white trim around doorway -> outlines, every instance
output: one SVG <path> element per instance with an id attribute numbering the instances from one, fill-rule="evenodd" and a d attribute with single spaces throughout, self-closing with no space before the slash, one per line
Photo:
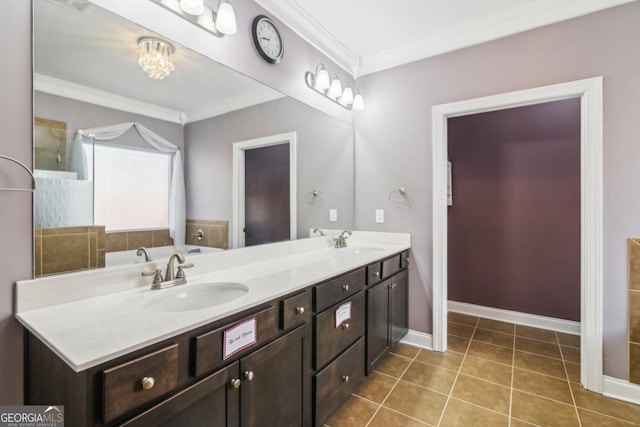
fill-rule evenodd
<path id="1" fill-rule="evenodd" d="M 433 233 L 432 239 L 433 247 L 433 346 L 435 351 L 445 351 L 447 347 L 447 179 L 447 122 L 449 118 L 580 97 L 581 105 L 581 321 L 581 383 L 587 390 L 603 393 L 603 239 L 602 232 L 603 212 L 603 81 L 601 76 L 587 79 L 445 104 L 434 106 L 432 110 L 432 131 L 433 215 L 432 219 Z"/>
<path id="2" fill-rule="evenodd" d="M 232 193 L 232 230 L 233 248 L 239 248 L 245 246 L 244 234 L 243 230 L 245 219 L 245 202 L 244 198 L 245 186 L 244 176 L 245 166 L 245 158 L 244 153 L 246 150 L 282 144 L 289 144 L 290 166 L 290 240 L 295 240 L 297 237 L 297 136 L 296 132 L 291 132 L 269 136 L 233 143 L 233 173 L 232 184 L 233 188 Z"/>

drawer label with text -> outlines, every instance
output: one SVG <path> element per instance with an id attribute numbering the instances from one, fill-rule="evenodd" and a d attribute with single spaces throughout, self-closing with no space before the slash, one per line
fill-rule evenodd
<path id="1" fill-rule="evenodd" d="M 352 305 L 351 301 L 346 303 L 342 304 L 336 309 L 335 316 L 335 327 L 337 328 L 344 322 L 351 319 L 351 309 Z"/>
<path id="2" fill-rule="evenodd" d="M 253 317 L 234 326 L 224 331 L 224 338 L 223 359 L 225 360 L 237 353 L 257 343 L 257 321 L 255 317 Z"/>

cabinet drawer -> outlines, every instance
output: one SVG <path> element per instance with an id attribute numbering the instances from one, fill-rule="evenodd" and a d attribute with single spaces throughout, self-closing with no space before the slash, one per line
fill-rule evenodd
<path id="1" fill-rule="evenodd" d="M 387 278 L 395 273 L 400 270 L 400 255 L 396 255 L 392 257 L 387 259 L 382 262 L 382 270 L 383 278 Z"/>
<path id="2" fill-rule="evenodd" d="M 278 307 L 272 306 L 244 318 L 240 320 L 210 332 L 197 336 L 192 339 L 192 367 L 191 371 L 192 375 L 197 377 L 214 369 L 222 365 L 225 360 L 231 360 L 254 350 L 262 344 L 272 339 L 279 333 L 278 316 Z M 252 322 L 255 317 L 256 329 L 256 342 L 226 358 L 224 356 L 224 342 L 225 332 L 241 324 L 247 324 L 244 322 Z"/>
<path id="3" fill-rule="evenodd" d="M 364 288 L 365 278 L 365 268 L 348 273 L 317 286 L 314 288 L 315 298 L 315 308 L 316 312 L 320 312 L 338 302 L 356 293 Z"/>
<path id="4" fill-rule="evenodd" d="M 103 411 L 102 416 L 104 421 L 108 422 L 123 414 L 176 388 L 178 383 L 178 345 L 175 344 L 155 352 L 116 366 L 103 371 Z M 148 389 L 143 388 L 143 378 L 145 383 Z"/>
<path id="5" fill-rule="evenodd" d="M 319 369 L 328 363 L 336 356 L 347 348 L 351 344 L 364 334 L 365 324 L 365 297 L 364 292 L 360 292 L 349 299 L 330 308 L 316 316 L 315 329 L 315 346 L 314 368 Z M 336 319 L 338 311 L 343 309 L 350 303 L 350 318 L 342 321 L 336 326 Z"/>
<path id="6" fill-rule="evenodd" d="M 314 376 L 315 414 L 315 426 L 322 426 L 328 417 L 344 403 L 351 393 L 359 384 L 362 380 L 364 376 L 364 338 L 360 339 L 328 366 Z"/>
<path id="7" fill-rule="evenodd" d="M 311 319 L 312 311 L 311 302 L 312 304 L 312 294 L 310 290 L 305 292 L 288 298 L 281 301 L 280 306 L 281 311 L 280 314 L 280 323 L 281 329 L 285 330 L 298 324 L 309 321 Z"/>
<path id="8" fill-rule="evenodd" d="M 400 260 L 400 265 L 401 269 L 407 268 L 409 264 L 410 259 L 409 255 L 409 251 L 405 251 L 400 254 L 401 259 Z"/>
<path id="9" fill-rule="evenodd" d="M 381 272 L 382 268 L 382 262 L 377 262 L 372 264 L 371 264 L 366 267 L 367 275 L 367 285 L 372 285 L 381 281 L 382 280 L 382 276 Z"/>

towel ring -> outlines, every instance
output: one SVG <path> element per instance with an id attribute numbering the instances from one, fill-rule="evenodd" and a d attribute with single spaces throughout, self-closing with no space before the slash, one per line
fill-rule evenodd
<path id="1" fill-rule="evenodd" d="M 36 188 L 36 180 L 34 175 L 32 171 L 23 163 L 13 158 L 8 156 L 0 155 L 0 158 L 5 159 L 17 164 L 27 171 L 31 177 L 33 186 L 30 189 L 26 188 L 1 188 L 0 186 L 0 191 L 11 191 L 30 192 L 34 192 Z"/>

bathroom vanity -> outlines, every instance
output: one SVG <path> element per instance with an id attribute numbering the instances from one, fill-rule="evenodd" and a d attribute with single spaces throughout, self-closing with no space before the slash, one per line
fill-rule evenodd
<path id="1" fill-rule="evenodd" d="M 219 426 L 321 426 L 407 331 L 409 236 L 356 232 L 348 248 L 336 249 L 328 246 L 330 239 L 310 239 L 192 257 L 195 266 L 187 284 L 176 288 L 151 291 L 147 279 L 136 278 L 138 285 L 126 290 L 124 282 L 107 292 L 104 277 L 96 277 L 87 295 L 67 302 L 60 295 L 54 304 L 45 303 L 46 296 L 35 297 L 40 289 L 61 278 L 40 279 L 18 283 L 18 317 L 27 329 L 26 374 L 26 404 L 64 404 L 67 426 L 199 426 L 204 424 Z M 246 287 L 246 293 L 224 304 L 190 310 L 167 305 L 159 312 L 153 302 L 162 294 L 190 299 L 189 292 L 199 292 L 211 283 L 233 282 Z M 108 271 L 67 277 L 69 290 L 94 275 L 110 275 Z M 123 268 L 110 274 L 140 275 L 140 266 Z"/>

